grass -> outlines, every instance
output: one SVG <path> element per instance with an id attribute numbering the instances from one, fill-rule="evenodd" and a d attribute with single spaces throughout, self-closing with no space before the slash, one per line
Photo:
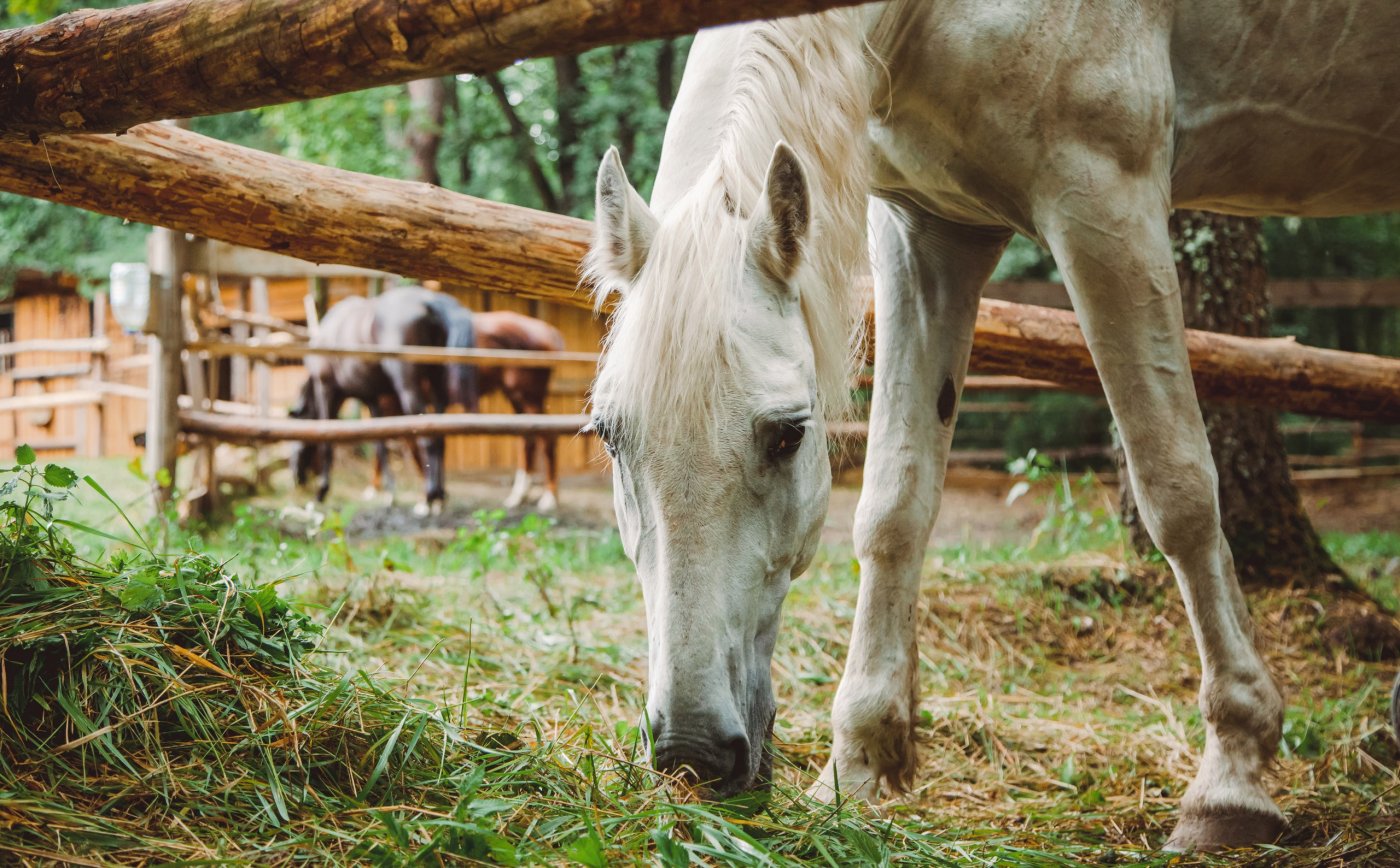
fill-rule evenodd
<path id="1" fill-rule="evenodd" d="M 1070 490 L 1069 520 L 1050 510 L 1032 548 L 949 549 L 930 556 L 919 618 L 924 699 L 916 790 L 875 815 L 856 806 L 816 807 L 798 795 L 826 755 L 830 701 L 846 649 L 857 581 L 850 550 L 831 546 L 792 592 L 776 657 L 778 784 L 770 795 L 722 804 L 691 802 L 642 767 L 636 722 L 645 699 L 645 637 L 638 592 L 615 535 L 484 513 L 448 538 L 354 540 L 336 514 L 318 525 L 246 506 L 227 525 L 174 536 L 166 551 L 143 544 L 117 511 L 88 483 L 59 476 L 0 526 L 8 558 L 0 606 L 7 711 L 23 706 L 25 726 L 0 722 L 0 847 L 26 863 L 477 864 L 1170 864 L 1159 852 L 1201 743 L 1195 656 L 1178 596 L 1161 566 L 1127 561 L 1088 484 Z M 1300 592 L 1267 591 L 1251 596 L 1265 651 L 1290 701 L 1274 793 L 1295 822 L 1286 848 L 1203 861 L 1385 864 L 1400 861 L 1395 748 L 1382 727 L 1390 669 L 1320 645 L 1316 603 Z M 1350 568 L 1393 588 L 1393 535 L 1328 539 Z"/>

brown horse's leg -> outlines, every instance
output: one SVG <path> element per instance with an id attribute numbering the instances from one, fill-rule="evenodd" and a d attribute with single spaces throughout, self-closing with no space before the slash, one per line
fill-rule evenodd
<path id="1" fill-rule="evenodd" d="M 385 441 L 379 439 L 374 446 L 375 458 L 372 468 L 371 484 L 363 494 L 363 499 L 367 501 L 374 500 L 387 489 L 390 495 L 390 501 L 393 502 L 395 485 L 390 462 L 389 448 Z M 398 415 L 398 401 L 392 396 L 382 396 L 376 404 L 365 404 L 371 418 Z"/>
<path id="2" fill-rule="evenodd" d="M 521 436 L 516 476 L 510 493 L 506 499 L 504 505 L 507 509 L 516 509 L 524 503 L 529 493 L 532 484 L 531 473 L 531 456 L 533 451 L 534 437 L 530 435 Z"/>
<path id="3" fill-rule="evenodd" d="M 415 465 L 422 476 L 426 477 L 428 471 L 427 464 L 427 460 L 418 440 L 414 438 L 406 438 L 404 441 Z"/>
<path id="4" fill-rule="evenodd" d="M 385 448 L 381 442 L 376 447 L 376 459 L 372 466 L 371 482 L 369 488 L 365 493 L 365 499 L 369 500 L 383 491 L 384 487 L 383 479 L 387 456 Z"/>
<path id="5" fill-rule="evenodd" d="M 557 437 L 553 435 L 539 435 L 538 441 L 543 462 L 546 481 L 546 490 L 539 502 L 539 511 L 544 512 L 553 512 L 557 508 L 558 498 Z"/>
<path id="6" fill-rule="evenodd" d="M 515 509 L 524 504 L 529 495 L 532 485 L 531 471 L 536 439 L 532 434 L 521 437 L 516 476 L 510 493 L 504 503 L 506 509 Z M 503 391 L 515 414 L 524 414 L 532 412 L 527 395 L 523 394 L 520 388 L 520 371 L 516 369 L 503 371 Z"/>

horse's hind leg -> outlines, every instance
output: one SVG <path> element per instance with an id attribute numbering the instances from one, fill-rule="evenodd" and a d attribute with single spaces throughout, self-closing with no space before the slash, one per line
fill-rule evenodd
<path id="1" fill-rule="evenodd" d="M 1124 175 L 1117 161 L 1086 158 L 1083 170 L 1044 198 L 1050 207 L 1036 218 L 1066 280 L 1123 441 L 1129 475 L 1147 530 L 1171 565 L 1181 589 L 1203 667 L 1199 699 L 1206 726 L 1206 747 L 1199 771 L 1183 797 L 1181 818 L 1168 847 L 1185 850 L 1236 846 L 1274 840 L 1286 824 L 1264 787 L 1263 776 L 1280 742 L 1283 700 L 1255 645 L 1253 628 L 1220 524 L 1216 474 L 1193 384 L 1184 340 L 1182 307 L 1167 226 L 1167 183 L 1152 177 Z"/>
<path id="2" fill-rule="evenodd" d="M 520 438 L 520 450 L 518 454 L 518 466 L 512 488 L 504 503 L 505 509 L 515 509 L 521 506 L 528 496 L 532 486 L 531 467 L 531 456 L 534 451 L 535 439 L 534 435 L 525 435 Z"/>
<path id="3" fill-rule="evenodd" d="M 961 227 L 875 199 L 870 207 L 871 230 L 876 240 L 875 371 L 865 478 L 856 515 L 855 538 L 861 578 L 854 627 L 843 677 L 833 705 L 833 753 L 811 795 L 831 800 L 838 791 L 872 801 L 884 790 L 905 790 L 915 769 L 913 737 L 918 693 L 917 611 L 923 554 L 939 507 L 958 400 L 967 367 L 980 291 L 1005 246 L 1008 234 Z"/>
<path id="4" fill-rule="evenodd" d="M 539 435 L 538 440 L 540 457 L 543 461 L 546 484 L 546 489 L 538 504 L 539 512 L 550 513 L 556 511 L 558 503 L 557 437 L 553 435 Z"/>
<path id="5" fill-rule="evenodd" d="M 525 503 L 533 486 L 532 474 L 535 457 L 538 452 L 538 437 L 534 435 L 525 435 L 521 437 L 517 472 L 511 490 L 504 503 L 506 509 L 516 509 Z M 526 392 L 518 387 L 506 389 L 506 396 L 516 414 L 539 413 L 543 410 L 531 402 Z"/>

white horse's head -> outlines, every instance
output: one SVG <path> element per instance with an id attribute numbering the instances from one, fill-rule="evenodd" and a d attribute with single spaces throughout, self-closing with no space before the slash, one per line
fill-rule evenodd
<path id="1" fill-rule="evenodd" d="M 658 220 L 630 185 L 614 149 L 603 159 L 597 183 L 597 235 L 588 270 L 603 292 L 621 296 L 593 394 L 593 426 L 612 456 L 615 508 L 623 541 L 641 579 L 649 633 L 649 722 L 653 763 L 662 771 L 684 773 L 720 795 L 762 784 L 770 769 L 768 743 L 775 711 L 770 671 L 781 608 L 790 584 L 812 561 L 826 511 L 831 479 L 824 420 L 835 389 L 844 393 L 850 326 L 841 312 L 813 311 L 828 300 L 804 298 L 804 286 L 813 280 L 813 210 L 808 180 L 796 153 L 779 143 L 758 190 L 741 191 L 715 167 Z"/>

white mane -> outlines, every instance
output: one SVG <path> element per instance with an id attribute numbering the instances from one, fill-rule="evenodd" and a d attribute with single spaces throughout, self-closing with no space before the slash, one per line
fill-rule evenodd
<path id="1" fill-rule="evenodd" d="M 609 402 L 636 438 L 655 421 L 678 433 L 715 432 L 727 394 L 734 394 L 741 349 L 734 325 L 734 307 L 744 265 L 745 227 L 760 203 L 768 164 L 778 141 L 786 141 L 802 160 L 811 201 L 811 227 L 794 282 L 813 351 L 820 413 L 837 417 L 847 408 L 852 369 L 862 347 L 863 300 L 853 288 L 854 276 L 864 264 L 868 165 L 866 133 L 871 87 L 862 31 L 853 12 L 840 10 L 819 15 L 752 24 L 734 34 L 741 42 L 729 92 L 702 95 L 724 103 L 718 130 L 694 130 L 694 136 L 714 137 L 715 154 L 684 196 L 663 214 L 644 267 L 632 287 L 620 286 L 599 268 L 601 252 L 595 249 L 588 266 L 601 302 L 616 291 L 621 297 L 606 344 L 599 384 L 608 383 Z"/>

